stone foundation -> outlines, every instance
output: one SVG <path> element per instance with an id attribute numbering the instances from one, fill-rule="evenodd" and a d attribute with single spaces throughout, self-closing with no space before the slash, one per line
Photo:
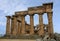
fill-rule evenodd
<path id="1" fill-rule="evenodd" d="M 37 40 L 33 40 L 23 39 L 0 39 L 0 41 L 35 41 Z"/>

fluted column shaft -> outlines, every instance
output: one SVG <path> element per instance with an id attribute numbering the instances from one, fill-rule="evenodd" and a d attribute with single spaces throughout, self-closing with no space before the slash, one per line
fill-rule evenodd
<path id="1" fill-rule="evenodd" d="M 16 36 L 17 34 L 17 20 L 16 16 L 13 16 L 14 21 L 13 22 L 13 35 Z"/>
<path id="2" fill-rule="evenodd" d="M 21 33 L 21 24 L 22 23 L 18 22 L 18 35 L 22 34 Z"/>
<path id="3" fill-rule="evenodd" d="M 30 24 L 31 28 L 30 26 L 31 30 L 30 28 L 30 34 L 34 34 L 34 22 L 33 15 L 30 15 Z"/>
<path id="4" fill-rule="evenodd" d="M 11 18 L 11 36 L 13 34 L 14 28 L 14 20 L 15 19 Z"/>
<path id="5" fill-rule="evenodd" d="M 10 23 L 10 19 L 11 17 L 10 16 L 6 16 L 7 20 L 6 27 L 6 35 L 10 35 L 11 33 Z"/>
<path id="6" fill-rule="evenodd" d="M 21 33 L 21 16 L 19 15 L 17 19 L 18 23 L 18 32 L 17 32 L 19 36 Z"/>
<path id="7" fill-rule="evenodd" d="M 25 16 L 22 15 L 21 18 L 22 16 L 22 25 L 21 34 L 25 34 Z"/>
<path id="8" fill-rule="evenodd" d="M 53 34 L 53 28 L 52 17 L 52 12 L 48 12 L 47 17 L 48 15 L 48 32 L 49 34 Z"/>
<path id="9" fill-rule="evenodd" d="M 39 14 L 39 36 L 43 36 L 44 34 L 43 22 L 43 18 L 42 14 Z"/>
<path id="10" fill-rule="evenodd" d="M 21 15 L 16 15 L 17 19 L 17 35 L 20 35 L 21 33 Z"/>

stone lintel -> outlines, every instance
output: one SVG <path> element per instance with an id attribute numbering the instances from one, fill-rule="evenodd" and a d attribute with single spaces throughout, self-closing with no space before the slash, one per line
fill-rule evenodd
<path id="1" fill-rule="evenodd" d="M 39 6 L 35 7 L 32 7 L 28 8 L 29 13 L 30 11 L 34 13 L 46 12 L 45 11 L 45 10 L 44 6 Z"/>
<path id="2" fill-rule="evenodd" d="M 12 17 L 17 17 L 17 15 L 12 15 Z"/>
<path id="3" fill-rule="evenodd" d="M 34 11 L 28 11 L 29 16 L 31 14 L 32 15 L 40 13 L 43 13 L 43 10 L 38 10 Z"/>
<path id="4" fill-rule="evenodd" d="M 18 11 L 20 12 L 15 12 L 15 15 L 27 15 L 28 13 L 28 11 Z"/>
<path id="5" fill-rule="evenodd" d="M 35 8 L 30 9 L 32 8 L 29 9 L 31 10 L 28 10 L 28 14 L 32 14 L 41 13 L 45 12 L 45 8 L 42 6 Z"/>
<path id="6" fill-rule="evenodd" d="M 31 11 L 43 9 L 43 6 L 38 6 L 34 7 L 29 7 L 28 10 Z"/>

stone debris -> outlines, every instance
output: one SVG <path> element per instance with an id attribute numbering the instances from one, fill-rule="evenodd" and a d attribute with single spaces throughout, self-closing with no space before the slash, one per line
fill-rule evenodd
<path id="1" fill-rule="evenodd" d="M 40 39 L 36 39 L 36 41 L 43 41 L 41 37 Z"/>

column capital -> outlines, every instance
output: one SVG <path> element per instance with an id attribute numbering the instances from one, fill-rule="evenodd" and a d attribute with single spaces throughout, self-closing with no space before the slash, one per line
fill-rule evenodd
<path id="1" fill-rule="evenodd" d="M 6 16 L 6 18 L 11 18 L 11 16 Z"/>
<path id="2" fill-rule="evenodd" d="M 38 13 L 38 15 L 43 15 L 45 13 Z"/>
<path id="3" fill-rule="evenodd" d="M 48 12 L 46 13 L 51 13 L 52 14 L 54 12 Z"/>
<path id="4" fill-rule="evenodd" d="M 12 17 L 17 17 L 17 15 L 12 15 Z"/>
<path id="5" fill-rule="evenodd" d="M 14 20 L 12 19 L 17 18 L 17 16 L 13 15 L 12 15 L 11 19 Z"/>
<path id="6" fill-rule="evenodd" d="M 20 15 L 24 17 L 27 15 Z"/>
<path id="7" fill-rule="evenodd" d="M 34 16 L 34 14 L 29 14 L 29 16 Z"/>
<path id="8" fill-rule="evenodd" d="M 15 19 L 13 18 L 12 16 L 11 20 Z"/>

